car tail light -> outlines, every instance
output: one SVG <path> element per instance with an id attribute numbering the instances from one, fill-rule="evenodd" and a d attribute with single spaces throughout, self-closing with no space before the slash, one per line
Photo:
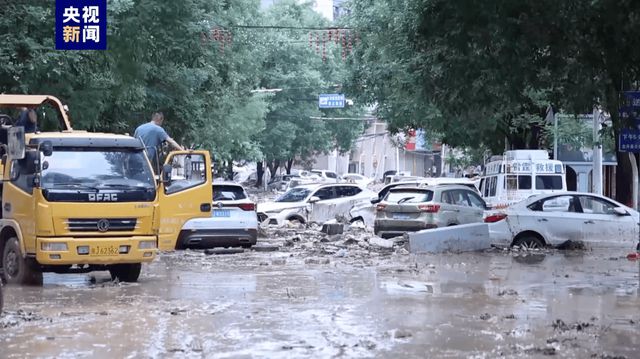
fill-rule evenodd
<path id="1" fill-rule="evenodd" d="M 485 223 L 493 223 L 498 222 L 506 218 L 507 216 L 507 214 L 501 213 L 500 214 L 496 214 L 487 216 L 484 220 Z"/>
<path id="2" fill-rule="evenodd" d="M 245 211 L 254 211 L 255 209 L 255 204 L 253 203 L 242 203 L 237 205 L 240 208 Z"/>
<path id="3" fill-rule="evenodd" d="M 376 207 L 376 211 L 382 211 L 386 208 L 386 204 L 378 204 Z"/>
<path id="4" fill-rule="evenodd" d="M 420 205 L 417 207 L 421 210 L 419 211 L 430 213 L 436 213 L 439 211 L 440 207 L 440 205 L 436 204 L 427 204 L 425 205 Z"/>

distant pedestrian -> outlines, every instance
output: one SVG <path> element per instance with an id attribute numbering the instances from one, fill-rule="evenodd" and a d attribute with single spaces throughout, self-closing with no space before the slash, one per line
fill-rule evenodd
<path id="1" fill-rule="evenodd" d="M 164 116 L 162 112 L 154 112 L 150 122 L 141 125 L 135 130 L 134 137 L 141 139 L 145 145 L 147 154 L 153 165 L 154 170 L 158 168 L 159 154 L 163 142 L 167 142 L 175 149 L 180 150 L 184 150 L 184 148 L 171 138 L 161 126 L 162 126 L 164 120 Z"/>

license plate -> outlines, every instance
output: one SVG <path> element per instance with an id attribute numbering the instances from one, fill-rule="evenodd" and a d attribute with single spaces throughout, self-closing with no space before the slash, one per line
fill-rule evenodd
<path id="1" fill-rule="evenodd" d="M 393 216 L 394 219 L 408 219 L 411 217 L 407 214 L 403 213 L 394 213 Z"/>
<path id="2" fill-rule="evenodd" d="M 230 210 L 226 209 L 214 209 L 213 212 L 213 217 L 230 217 Z"/>
<path id="3" fill-rule="evenodd" d="M 90 255 L 93 256 L 115 256 L 119 255 L 119 248 L 116 246 L 92 246 L 91 248 Z"/>

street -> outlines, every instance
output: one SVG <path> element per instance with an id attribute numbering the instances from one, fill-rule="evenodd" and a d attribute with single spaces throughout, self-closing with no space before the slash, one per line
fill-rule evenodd
<path id="1" fill-rule="evenodd" d="M 134 358 L 139 357 L 258 357 L 279 358 L 302 357 L 538 357 L 548 355 L 579 358 L 636 357 L 640 325 L 639 266 L 617 251 L 545 251 L 532 254 L 496 250 L 464 254 L 410 255 L 401 246 L 391 250 L 366 245 L 367 233 L 348 232 L 343 238 L 312 236 L 306 230 L 283 229 L 270 232 L 257 246 L 279 245 L 279 251 L 249 250 L 239 254 L 207 255 L 199 251 L 168 252 L 144 268 L 138 284 L 111 282 L 106 272 L 80 275 L 45 274 L 44 287 L 6 287 L 4 315 L 0 320 L 0 358 L 48 357 Z"/>

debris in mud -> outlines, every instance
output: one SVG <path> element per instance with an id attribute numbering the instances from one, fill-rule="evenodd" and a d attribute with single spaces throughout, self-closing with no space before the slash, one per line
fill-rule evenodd
<path id="1" fill-rule="evenodd" d="M 505 290 L 498 292 L 497 296 L 503 296 L 507 295 L 512 296 L 517 296 L 518 294 L 518 292 L 512 289 L 507 289 L 509 290 Z"/>
<path id="2" fill-rule="evenodd" d="M 259 244 L 261 245 L 256 245 L 252 247 L 253 250 L 257 252 L 272 252 L 277 251 L 281 248 L 279 246 L 273 245 L 269 245 Z"/>
<path id="3" fill-rule="evenodd" d="M 309 258 L 305 259 L 305 264 L 329 264 L 330 262 L 331 261 L 327 258 L 321 258 L 323 259 L 317 258 Z"/>
<path id="4" fill-rule="evenodd" d="M 543 348 L 533 347 L 534 348 L 529 348 L 524 350 L 525 353 L 530 355 L 533 354 L 541 354 L 546 356 L 550 356 L 558 354 L 557 353 L 556 349 L 553 347 L 547 347 Z"/>
<path id="5" fill-rule="evenodd" d="M 0 329 L 9 328 L 17 326 L 23 323 L 28 322 L 39 321 L 44 319 L 43 317 L 33 312 L 28 312 L 21 309 L 17 311 L 11 311 L 5 310 L 2 317 L 0 319 Z M 47 320 L 51 323 L 51 318 Z"/>
<path id="6" fill-rule="evenodd" d="M 212 249 L 207 249 L 203 252 L 206 253 L 204 254 L 211 255 L 234 254 L 243 253 L 245 249 L 239 248 L 214 248 Z"/>
<path id="7" fill-rule="evenodd" d="M 481 314 L 480 317 L 481 320 L 489 320 L 492 316 L 488 313 L 483 313 L 485 314 Z"/>
<path id="8" fill-rule="evenodd" d="M 556 319 L 552 325 L 553 328 L 558 331 L 563 332 L 571 330 L 582 331 L 587 328 L 593 326 L 593 324 L 584 322 L 579 322 L 568 325 L 562 320 L 560 319 Z"/>
<path id="9" fill-rule="evenodd" d="M 402 339 L 412 337 L 413 334 L 410 331 L 401 329 L 396 329 L 393 335 L 394 338 L 397 339 Z"/>
<path id="10" fill-rule="evenodd" d="M 510 314 L 508 315 L 507 315 L 503 318 L 506 319 L 516 319 L 516 316 L 514 314 Z"/>
<path id="11" fill-rule="evenodd" d="M 562 250 L 586 250 L 586 247 L 583 241 L 576 241 L 568 240 L 564 242 L 557 246 L 557 249 Z"/>

